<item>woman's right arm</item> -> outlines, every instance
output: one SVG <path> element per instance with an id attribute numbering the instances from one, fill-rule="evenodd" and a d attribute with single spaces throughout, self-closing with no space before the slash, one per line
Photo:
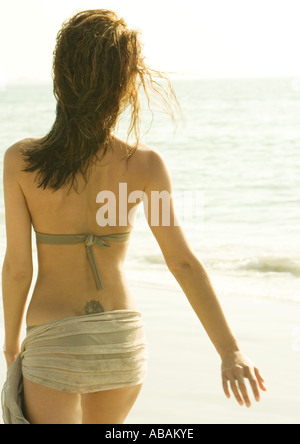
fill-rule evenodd
<path id="1" fill-rule="evenodd" d="M 242 405 L 243 401 L 250 407 L 250 401 L 243 378 L 249 379 L 256 401 L 260 399 L 259 387 L 265 391 L 262 378 L 257 368 L 242 354 L 238 342 L 227 321 L 215 291 L 204 266 L 197 257 L 190 246 L 184 233 L 176 217 L 173 199 L 170 199 L 170 208 L 165 210 L 170 212 L 170 225 L 164 226 L 165 222 L 168 218 L 168 214 L 163 214 L 163 206 L 161 206 L 159 214 L 157 214 L 157 208 L 153 204 L 155 198 L 151 201 L 154 192 L 173 194 L 172 183 L 170 175 L 162 156 L 157 152 L 153 150 L 149 153 L 148 169 L 150 173 L 146 178 L 147 182 L 144 191 L 146 198 L 144 202 L 146 219 L 160 247 L 167 265 L 178 282 L 220 356 L 222 360 L 222 375 L 224 392 L 229 398 L 228 382 L 238 402 Z M 236 386 L 236 380 L 238 384 L 239 391 Z"/>

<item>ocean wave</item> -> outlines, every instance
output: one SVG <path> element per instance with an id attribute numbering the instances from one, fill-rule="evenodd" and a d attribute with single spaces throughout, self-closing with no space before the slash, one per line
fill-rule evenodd
<path id="1" fill-rule="evenodd" d="M 260 257 L 244 260 L 243 263 L 239 264 L 238 269 L 242 270 L 251 271 L 257 271 L 263 273 L 267 273 L 271 272 L 276 273 L 289 273 L 297 277 L 300 277 L 300 261 L 295 260 L 287 257 L 261 256 L 263 257 Z"/>
<path id="2" fill-rule="evenodd" d="M 245 258 L 241 259 L 238 261 L 233 258 L 222 259 L 218 258 L 205 258 L 203 263 L 213 270 L 234 271 L 250 271 L 264 273 L 287 273 L 300 278 L 300 260 L 281 256 L 264 255 L 259 257 Z M 153 265 L 166 265 L 162 255 L 152 254 L 154 255 L 147 255 L 145 258 L 146 263 Z"/>

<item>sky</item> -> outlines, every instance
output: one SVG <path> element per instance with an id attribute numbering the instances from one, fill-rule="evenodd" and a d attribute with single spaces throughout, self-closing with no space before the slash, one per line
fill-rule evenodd
<path id="1" fill-rule="evenodd" d="M 92 9 L 110 9 L 115 11 L 125 19 L 129 26 L 141 30 L 144 46 L 144 53 L 150 66 L 155 69 L 168 72 L 175 76 L 186 76 L 208 78 L 290 76 L 300 78 L 300 59 L 299 55 L 300 29 L 298 22 L 300 10 L 300 0 L 129 0 L 1 0 L 0 35 L 0 89 L 9 83 L 24 82 L 51 82 L 51 73 L 52 57 L 56 36 L 64 20 L 81 10 Z"/>

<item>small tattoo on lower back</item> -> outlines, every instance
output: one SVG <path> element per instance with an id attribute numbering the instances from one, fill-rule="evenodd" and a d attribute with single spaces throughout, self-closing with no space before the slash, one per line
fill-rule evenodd
<path id="1" fill-rule="evenodd" d="M 87 315 L 92 314 L 104 312 L 104 310 L 102 306 L 99 301 L 91 300 L 92 301 L 87 301 L 87 302 L 84 308 L 85 312 Z"/>

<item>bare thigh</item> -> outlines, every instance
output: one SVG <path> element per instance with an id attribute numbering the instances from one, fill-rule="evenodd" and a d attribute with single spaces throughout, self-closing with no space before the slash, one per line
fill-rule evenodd
<path id="1" fill-rule="evenodd" d="M 143 384 L 135 386 L 122 388 L 81 395 L 82 402 L 83 424 L 123 424 L 134 404 L 141 390 Z"/>
<path id="2" fill-rule="evenodd" d="M 24 401 L 25 415 L 30 424 L 82 424 L 82 420 L 81 399 L 79 394 L 72 394 L 59 391 L 42 386 L 23 378 L 24 392 Z"/>

